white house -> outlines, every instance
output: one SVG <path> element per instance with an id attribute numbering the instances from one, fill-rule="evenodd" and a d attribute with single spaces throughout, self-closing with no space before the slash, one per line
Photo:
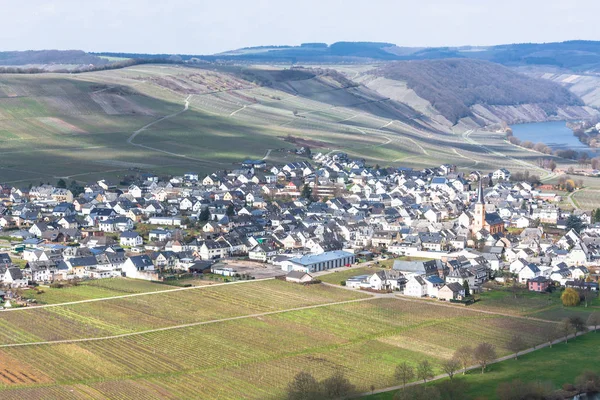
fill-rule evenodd
<path id="1" fill-rule="evenodd" d="M 536 264 L 530 263 L 518 272 L 518 279 L 520 283 L 525 283 L 530 279 L 532 279 L 540 275 L 540 270 Z"/>
<path id="2" fill-rule="evenodd" d="M 133 256 L 126 260 L 122 267 L 122 271 L 126 276 L 130 278 L 150 280 L 157 280 L 159 275 L 155 272 L 154 265 L 151 259 L 146 255 L 139 255 L 137 256 Z"/>
<path id="3" fill-rule="evenodd" d="M 414 276 L 409 278 L 407 282 L 403 293 L 407 296 L 418 297 L 422 297 L 427 295 L 427 284 L 422 276 Z"/>
<path id="4" fill-rule="evenodd" d="M 501 168 L 493 172 L 492 177 L 495 180 L 499 180 L 508 181 L 510 178 L 511 174 L 508 170 L 504 168 Z"/>
<path id="5" fill-rule="evenodd" d="M 139 233 L 132 231 L 125 231 L 127 232 L 123 232 L 120 236 L 120 240 L 119 241 L 121 246 L 126 246 L 133 247 L 138 246 L 143 244 L 143 239 Z"/>

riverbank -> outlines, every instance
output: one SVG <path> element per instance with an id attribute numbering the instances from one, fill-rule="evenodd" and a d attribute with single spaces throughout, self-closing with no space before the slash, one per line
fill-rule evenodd
<path id="1" fill-rule="evenodd" d="M 591 147 L 585 143 L 583 143 L 570 127 L 567 121 L 552 121 L 548 122 L 531 123 L 511 125 L 508 135 L 508 139 L 511 143 L 535 150 L 539 151 L 545 154 L 553 154 L 559 157 L 573 160 L 577 160 L 583 156 L 591 159 L 600 155 L 600 149 Z"/>

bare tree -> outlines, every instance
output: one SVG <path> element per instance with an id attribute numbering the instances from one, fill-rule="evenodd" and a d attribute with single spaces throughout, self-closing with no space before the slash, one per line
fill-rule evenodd
<path id="1" fill-rule="evenodd" d="M 592 326 L 594 327 L 594 331 L 597 332 L 597 328 L 599 324 L 600 326 L 600 312 L 597 312 L 597 311 L 590 314 L 587 320 L 587 324 L 588 326 Z"/>
<path id="2" fill-rule="evenodd" d="M 413 367 L 406 362 L 404 362 L 396 366 L 395 372 L 394 376 L 397 381 L 402 382 L 404 389 L 406 386 L 407 382 L 411 381 L 415 376 L 415 371 Z"/>
<path id="3" fill-rule="evenodd" d="M 451 381 L 452 379 L 455 374 L 460 368 L 461 363 L 458 359 L 454 358 L 450 358 L 452 359 L 445 360 L 441 365 L 443 371 L 447 374 L 450 379 Z"/>
<path id="4" fill-rule="evenodd" d="M 306 372 L 299 372 L 287 386 L 287 398 L 290 400 L 310 400 L 322 397 L 320 387 L 318 381 L 310 374 Z"/>
<path id="5" fill-rule="evenodd" d="M 417 369 L 417 375 L 419 379 L 421 379 L 426 383 L 428 378 L 429 379 L 430 379 L 434 377 L 433 370 L 432 366 L 428 360 L 423 360 L 418 364 Z"/>
<path id="6" fill-rule="evenodd" d="M 497 357 L 495 348 L 491 343 L 483 342 L 478 345 L 473 351 L 473 357 L 476 362 L 481 366 L 481 373 L 483 374 L 487 365 Z"/>
<path id="7" fill-rule="evenodd" d="M 564 337 L 565 343 L 568 343 L 568 336 L 572 333 L 574 332 L 573 326 L 568 318 L 564 318 L 561 322 L 558 327 L 559 330 L 562 336 Z"/>
<path id="8" fill-rule="evenodd" d="M 356 387 L 344 376 L 344 372 L 340 369 L 337 369 L 332 376 L 322 381 L 321 384 L 322 391 L 326 398 L 335 399 L 342 398 L 346 398 L 356 392 Z"/>
<path id="9" fill-rule="evenodd" d="M 575 334 L 582 332 L 586 332 L 588 328 L 587 327 L 586 322 L 579 316 L 573 316 L 569 317 L 569 322 Z"/>
<path id="10" fill-rule="evenodd" d="M 466 372 L 466 370 L 470 365 L 473 360 L 473 349 L 469 346 L 463 346 L 455 351 L 453 358 L 458 360 L 462 366 L 463 372 L 463 376 Z"/>
<path id="11" fill-rule="evenodd" d="M 526 344 L 522 337 L 520 335 L 514 334 L 508 344 L 508 349 L 515 353 L 515 359 L 518 359 L 518 354 L 520 351 L 525 349 Z"/>

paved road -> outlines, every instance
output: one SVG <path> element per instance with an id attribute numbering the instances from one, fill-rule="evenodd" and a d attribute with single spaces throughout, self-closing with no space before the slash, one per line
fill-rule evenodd
<path id="1" fill-rule="evenodd" d="M 575 209 L 579 209 L 579 208 L 573 199 L 572 196 L 579 191 L 581 190 L 577 189 L 576 189 L 567 196 L 568 201 L 569 201 L 574 208 Z M 583 190 L 585 189 L 580 189 Z"/>

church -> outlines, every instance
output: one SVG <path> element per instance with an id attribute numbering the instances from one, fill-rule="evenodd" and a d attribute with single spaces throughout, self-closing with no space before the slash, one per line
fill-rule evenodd
<path id="1" fill-rule="evenodd" d="M 471 233 L 474 235 L 483 229 L 487 230 L 490 234 L 503 233 L 504 231 L 504 222 L 500 216 L 495 212 L 491 213 L 487 213 L 485 209 L 486 207 L 484 200 L 482 182 L 479 178 L 478 195 L 473 214 L 473 219 L 471 223 Z"/>

